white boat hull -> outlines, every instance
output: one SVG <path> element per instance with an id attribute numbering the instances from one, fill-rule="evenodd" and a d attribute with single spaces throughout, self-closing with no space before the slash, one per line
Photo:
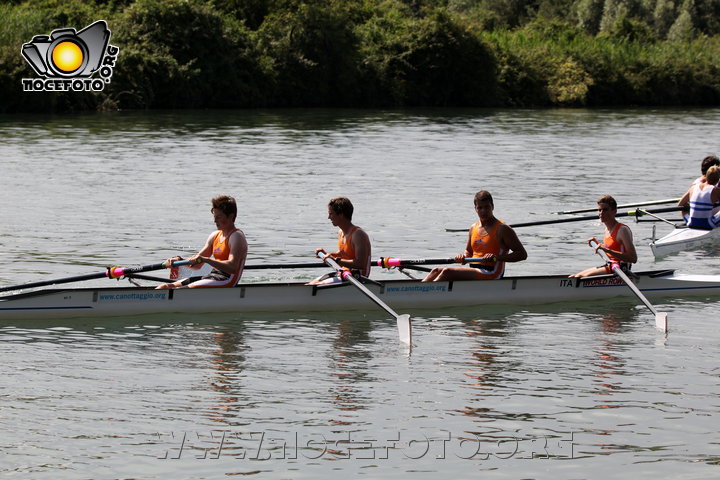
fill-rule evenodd
<path id="1" fill-rule="evenodd" d="M 0 298 L 0 322 L 19 319 L 125 316 L 144 314 L 171 313 L 340 311 L 345 310 L 372 310 L 378 308 L 354 286 L 313 287 L 299 283 L 255 283 L 233 287 L 171 290 L 156 290 L 144 287 L 116 288 L 53 289 L 13 295 Z M 426 283 L 410 280 L 394 280 L 383 282 L 381 286 L 370 283 L 366 284 L 369 289 L 390 306 L 401 313 L 410 313 L 417 309 L 491 305 L 525 305 L 609 299 L 616 297 L 634 297 L 632 291 L 618 278 L 612 275 L 576 279 L 561 275 L 544 276 L 508 277 L 500 280 Z M 669 271 L 640 273 L 635 283 L 647 297 L 667 297 L 720 296 L 720 275 L 679 275 Z"/>
<path id="2" fill-rule="evenodd" d="M 653 254 L 657 258 L 682 251 L 697 249 L 703 246 L 720 240 L 720 228 L 709 230 L 705 230 L 686 228 L 676 228 L 668 234 L 650 244 Z"/>

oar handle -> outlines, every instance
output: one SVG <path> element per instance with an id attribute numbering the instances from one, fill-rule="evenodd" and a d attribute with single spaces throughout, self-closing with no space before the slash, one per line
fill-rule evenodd
<path id="1" fill-rule="evenodd" d="M 638 208 L 633 210 L 630 210 L 626 213 L 621 213 L 616 216 L 634 216 L 639 218 L 644 215 L 650 215 L 654 213 L 664 213 L 677 211 L 681 211 L 687 208 L 683 206 L 677 205 L 677 206 L 649 209 Z"/>
<path id="2" fill-rule="evenodd" d="M 138 267 L 108 267 L 105 275 L 109 278 L 118 279 L 129 274 L 138 273 L 166 268 L 170 268 L 189 265 L 191 261 L 187 260 L 179 260 L 171 263 L 169 267 L 164 266 L 166 262 Z"/>
<path id="3" fill-rule="evenodd" d="M 443 264 L 454 263 L 454 259 L 450 258 L 436 259 L 402 259 L 391 257 L 379 257 L 381 258 L 374 263 L 383 268 L 391 268 L 414 265 L 435 264 Z"/>
<path id="4" fill-rule="evenodd" d="M 351 271 L 347 268 L 341 266 L 329 255 L 324 255 L 320 252 L 316 252 L 316 256 L 324 262 L 328 266 L 336 270 L 343 280 L 346 280 L 348 275 L 352 277 Z"/>
<path id="5" fill-rule="evenodd" d="M 603 250 L 597 249 L 594 251 L 604 260 L 608 262 L 612 262 L 611 261 L 607 254 Z M 593 239 L 590 239 L 588 243 L 589 243 L 590 247 L 594 248 L 599 245 L 600 245 L 599 241 L 595 238 L 591 238 Z"/>

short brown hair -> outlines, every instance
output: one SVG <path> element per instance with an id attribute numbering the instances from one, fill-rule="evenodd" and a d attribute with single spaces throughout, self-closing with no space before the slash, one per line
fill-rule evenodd
<path id="1" fill-rule="evenodd" d="M 348 198 L 344 197 L 335 197 L 328 202 L 328 207 L 332 209 L 335 214 L 341 214 L 349 220 L 353 220 L 352 219 L 354 208 L 351 202 Z"/>
<path id="2" fill-rule="evenodd" d="M 481 202 L 485 201 L 489 201 L 492 207 L 493 206 L 494 208 L 494 204 L 492 196 L 489 191 L 485 190 L 481 190 L 476 193 L 474 199 L 474 205 L 476 206 Z"/>
<path id="3" fill-rule="evenodd" d="M 701 171 L 704 176 L 709 168 L 713 166 L 720 166 L 720 160 L 717 156 L 713 155 L 708 155 L 702 160 L 701 167 Z"/>
<path id="4" fill-rule="evenodd" d="M 235 200 L 233 197 L 225 195 L 221 195 L 212 199 L 212 210 L 218 210 L 222 212 L 228 216 L 228 217 L 232 217 L 234 222 L 237 215 L 237 205 Z"/>
<path id="5" fill-rule="evenodd" d="M 717 184 L 720 179 L 720 169 L 717 165 L 713 165 L 707 170 L 706 175 L 706 180 L 708 184 L 713 185 Z"/>
<path id="6" fill-rule="evenodd" d="M 608 204 L 612 210 L 617 210 L 617 203 L 615 199 L 611 196 L 609 195 L 604 195 L 597 200 L 598 205 L 602 203 Z"/>

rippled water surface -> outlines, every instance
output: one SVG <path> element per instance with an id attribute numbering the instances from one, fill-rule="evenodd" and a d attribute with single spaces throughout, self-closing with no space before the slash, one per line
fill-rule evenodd
<path id="1" fill-rule="evenodd" d="M 398 346 L 396 326 L 382 311 L 324 313 L 185 315 L 0 323 L 0 472 L 4 477 L 28 479 L 307 478 L 439 478 L 668 478 L 717 478 L 720 466 L 720 385 L 719 299 L 664 300 L 656 306 L 670 315 L 671 328 L 667 336 L 655 330 L 651 313 L 632 300 L 525 307 L 511 306 L 414 312 L 414 349 Z M 485 110 L 386 111 L 288 111 L 127 113 L 67 116 L 0 116 L 0 286 L 94 272 L 108 265 L 149 265 L 176 253 L 189 254 L 199 248 L 213 227 L 208 200 L 221 192 L 236 196 L 240 206 L 238 223 L 248 236 L 251 263 L 309 261 L 315 246 L 332 247 L 336 233 L 326 218 L 327 199 L 341 194 L 351 198 L 356 208 L 354 220 L 371 234 L 374 256 L 449 257 L 463 249 L 466 235 L 444 230 L 467 227 L 475 220 L 471 196 L 481 188 L 493 192 L 497 217 L 512 223 L 553 218 L 554 211 L 594 206 L 594 199 L 609 192 L 621 203 L 679 197 L 698 174 L 700 159 L 719 150 L 720 110 L 493 111 Z M 597 221 L 517 229 L 531 258 L 507 268 L 507 275 L 575 272 L 600 261 L 582 241 L 603 231 Z M 661 223 L 631 223 L 640 257 L 637 269 L 675 268 L 685 272 L 720 274 L 719 248 L 688 252 L 654 261 L 648 246 L 654 224 L 659 236 L 671 228 Z M 247 271 L 245 281 L 307 279 L 318 273 L 299 270 Z M 375 279 L 396 278 L 399 273 L 373 271 Z"/>

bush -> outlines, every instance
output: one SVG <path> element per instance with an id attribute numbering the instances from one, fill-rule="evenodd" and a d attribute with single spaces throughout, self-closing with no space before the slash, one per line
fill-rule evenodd
<path id="1" fill-rule="evenodd" d="M 345 2 L 323 1 L 310 4 L 301 3 L 294 12 L 271 13 L 258 31 L 258 44 L 266 77 L 270 79 L 270 95 L 273 104 L 285 106 L 340 106 L 358 104 L 360 88 L 357 68 L 358 62 L 357 39 L 352 28 L 357 15 L 363 15 L 359 5 Z"/>
<path id="2" fill-rule="evenodd" d="M 594 81 L 580 64 L 574 58 L 568 57 L 556 63 L 554 67 L 554 72 L 548 80 L 548 85 L 547 89 L 550 102 L 556 105 L 571 106 L 586 105 L 589 88 L 593 85 Z"/>
<path id="3" fill-rule="evenodd" d="M 498 60 L 498 84 L 505 104 L 516 106 L 540 106 L 557 105 L 570 106 L 585 105 L 594 80 L 580 60 L 576 49 L 589 37 L 576 28 L 562 22 L 538 20 L 515 32 L 502 31 L 487 35 L 496 47 Z"/>
<path id="4" fill-rule="evenodd" d="M 114 74 L 111 92 L 120 106 L 126 108 L 244 107 L 261 103 L 259 85 L 262 81 L 250 35 L 240 23 L 218 13 L 205 4 L 198 1 L 170 0 L 140 0 L 124 11 L 117 25 L 115 40 L 121 49 L 118 65 Z"/>
<path id="5" fill-rule="evenodd" d="M 364 25 L 358 27 L 358 33 L 362 39 L 363 76 L 371 94 L 368 100 L 372 103 L 387 105 L 475 106 L 497 104 L 495 84 L 495 64 L 489 48 L 477 37 L 458 24 L 453 22 L 447 14 L 437 11 L 423 18 L 413 18 L 402 15 L 402 9 L 391 7 L 377 15 Z"/>

